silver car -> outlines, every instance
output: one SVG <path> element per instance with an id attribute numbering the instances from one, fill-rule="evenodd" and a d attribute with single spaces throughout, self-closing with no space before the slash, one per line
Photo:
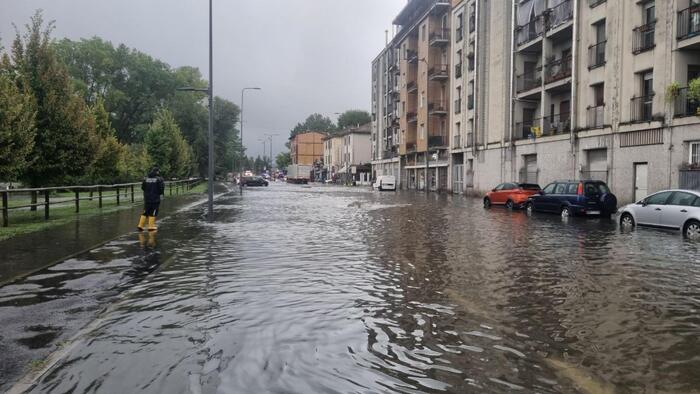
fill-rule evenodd
<path id="1" fill-rule="evenodd" d="M 620 226 L 630 228 L 637 225 L 682 230 L 684 236 L 695 239 L 700 239 L 700 192 L 687 190 L 665 190 L 650 195 L 638 202 L 624 206 L 619 210 L 620 216 Z"/>

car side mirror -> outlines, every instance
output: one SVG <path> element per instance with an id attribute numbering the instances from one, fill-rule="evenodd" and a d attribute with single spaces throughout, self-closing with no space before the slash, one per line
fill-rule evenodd
<path id="1" fill-rule="evenodd" d="M 643 206 L 644 208 L 647 204 L 645 200 L 641 200 L 643 201 L 640 201 L 636 204 Z"/>
<path id="2" fill-rule="evenodd" d="M 497 190 L 495 188 L 491 190 L 491 192 L 495 192 Z"/>

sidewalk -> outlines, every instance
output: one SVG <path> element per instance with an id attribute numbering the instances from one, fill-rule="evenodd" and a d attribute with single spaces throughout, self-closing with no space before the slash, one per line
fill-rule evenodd
<path id="1" fill-rule="evenodd" d="M 0 286 L 49 266 L 57 262 L 93 248 L 130 231 L 135 231 L 135 227 L 142 209 L 142 204 L 134 204 L 133 207 L 102 215 L 81 218 L 66 224 L 17 236 L 0 241 Z M 161 207 L 161 217 L 165 217 L 181 207 L 199 200 L 206 199 L 206 194 L 188 194 L 179 196 L 165 197 Z"/>

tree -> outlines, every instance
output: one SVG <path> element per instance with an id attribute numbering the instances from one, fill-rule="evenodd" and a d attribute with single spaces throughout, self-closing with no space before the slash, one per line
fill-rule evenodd
<path id="1" fill-rule="evenodd" d="M 80 178 L 85 174 L 85 170 L 93 161 L 97 140 L 94 129 L 94 119 L 90 110 L 82 99 L 74 93 L 66 68 L 59 61 L 50 43 L 50 34 L 54 25 L 50 22 L 44 30 L 42 14 L 38 11 L 31 19 L 24 36 L 17 34 L 12 49 L 11 70 L 16 77 L 17 88 L 21 91 L 29 92 L 35 97 L 37 110 L 36 118 L 37 130 L 31 154 L 35 159 L 22 175 L 22 179 L 33 187 L 70 182 Z"/>
<path id="2" fill-rule="evenodd" d="M 33 97 L 29 94 L 19 90 L 2 67 L 0 71 L 0 180 L 10 181 L 16 180 L 31 163 L 31 153 L 34 146 L 34 140 L 36 133 L 36 107 Z"/>
<path id="3" fill-rule="evenodd" d="M 191 155 L 191 149 L 184 139 L 174 118 L 168 110 L 163 109 L 156 113 L 155 118 L 153 122 L 148 129 L 145 138 L 145 143 L 146 149 L 151 160 L 151 165 L 158 166 L 165 177 L 181 177 L 188 176 L 192 166 Z"/>
<path id="4" fill-rule="evenodd" d="M 98 139 L 98 143 L 95 155 L 94 163 L 89 167 L 88 176 L 89 182 L 93 184 L 102 183 L 104 184 L 116 182 L 120 180 L 126 180 L 127 176 L 127 151 L 125 146 L 118 142 L 109 120 L 109 116 L 104 107 L 103 99 L 98 99 L 92 109 L 95 122 L 95 129 Z"/>
<path id="5" fill-rule="evenodd" d="M 291 163 L 291 156 L 289 152 L 280 152 L 276 157 L 276 162 L 277 168 L 282 169 L 288 167 Z"/>
<path id="6" fill-rule="evenodd" d="M 354 127 L 365 124 L 370 122 L 371 120 L 370 114 L 366 111 L 360 110 L 348 110 L 339 116 L 338 121 L 338 129 L 342 130 L 349 127 Z"/>
<path id="7" fill-rule="evenodd" d="M 240 145 L 239 132 L 236 127 L 239 120 L 240 110 L 238 106 L 229 101 L 219 97 L 214 97 L 214 125 L 213 129 L 214 135 L 215 174 L 222 175 L 233 170 L 234 161 L 238 162 L 240 155 Z"/>
<path id="8" fill-rule="evenodd" d="M 303 123 L 299 123 L 291 130 L 290 134 L 290 138 L 293 137 L 302 132 L 308 131 L 329 132 L 335 131 L 336 127 L 332 120 L 317 113 L 308 116 Z"/>

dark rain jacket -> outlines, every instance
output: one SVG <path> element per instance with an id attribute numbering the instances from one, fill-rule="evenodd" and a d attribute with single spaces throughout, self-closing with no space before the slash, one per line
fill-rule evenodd
<path id="1" fill-rule="evenodd" d="M 144 201 L 147 203 L 160 203 L 160 196 L 164 194 L 165 188 L 164 182 L 163 178 L 159 176 L 155 173 L 151 171 L 142 183 L 142 189 L 144 193 Z"/>

